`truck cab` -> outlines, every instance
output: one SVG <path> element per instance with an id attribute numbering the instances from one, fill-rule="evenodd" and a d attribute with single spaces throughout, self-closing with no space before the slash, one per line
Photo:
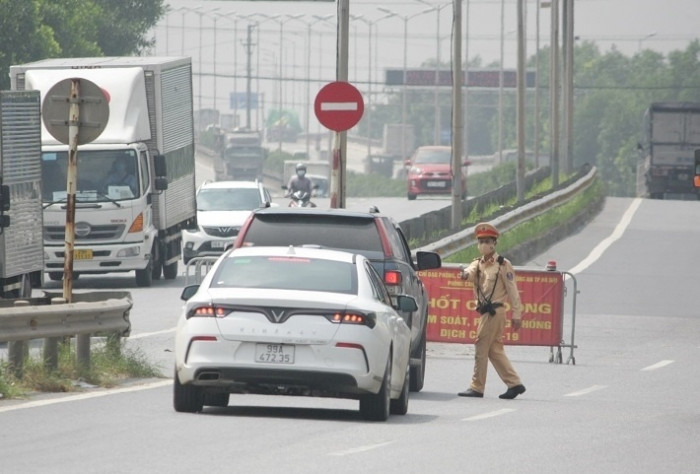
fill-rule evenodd
<path id="1" fill-rule="evenodd" d="M 76 185 L 76 200 L 74 268 L 77 273 L 103 273 L 107 271 L 136 270 L 136 277 L 139 283 L 147 283 L 153 275 L 152 243 L 156 241 L 157 230 L 153 224 L 152 193 L 160 191 L 166 186 L 161 179 L 155 179 L 154 170 L 150 169 L 149 151 L 143 143 L 135 143 L 128 146 L 118 145 L 83 146 L 78 154 L 78 177 Z M 68 153 L 64 146 L 45 146 L 42 150 L 42 197 L 44 208 L 44 233 L 45 267 L 51 280 L 61 280 L 63 276 L 66 220 L 66 174 L 68 166 Z"/>

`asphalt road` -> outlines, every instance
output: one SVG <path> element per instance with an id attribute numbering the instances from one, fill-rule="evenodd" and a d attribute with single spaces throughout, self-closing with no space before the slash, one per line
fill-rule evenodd
<path id="1" fill-rule="evenodd" d="M 556 260 L 560 269 L 570 272 L 577 281 L 574 364 L 550 364 L 548 347 L 508 347 L 508 351 L 528 390 L 513 402 L 497 398 L 505 388 L 491 369 L 484 399 L 464 399 L 455 395 L 467 386 L 473 363 L 472 346 L 430 343 L 425 390 L 412 395 L 407 416 L 392 416 L 387 423 L 367 423 L 360 419 L 355 401 L 288 397 L 234 396 L 228 408 L 209 408 L 199 415 L 176 414 L 172 408 L 170 379 L 140 381 L 108 390 L 97 389 L 78 394 L 36 395 L 27 400 L 0 401 L 0 456 L 3 472 L 100 473 L 204 472 L 293 473 L 325 472 L 352 473 L 371 471 L 397 473 L 454 472 L 588 473 L 697 472 L 700 416 L 696 395 L 700 389 L 697 295 L 700 279 L 692 263 L 700 258 L 700 204 L 696 202 L 658 201 L 609 198 L 602 213 L 588 226 L 528 263 L 539 268 L 548 260 Z M 146 289 L 134 288 L 131 276 L 83 277 L 75 283 L 79 289 L 124 287 L 134 295 L 133 332 L 128 344 L 162 366 L 165 375 L 171 375 L 173 329 L 180 305 L 177 296 L 184 282 L 183 277 Z M 564 340 L 572 336 L 573 279 L 567 285 Z"/>

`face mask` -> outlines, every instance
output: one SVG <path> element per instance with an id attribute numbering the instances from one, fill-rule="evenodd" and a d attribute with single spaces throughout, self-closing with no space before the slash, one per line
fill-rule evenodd
<path id="1" fill-rule="evenodd" d="M 495 248 L 494 244 L 489 242 L 489 243 L 484 242 L 478 244 L 478 249 L 482 256 L 483 255 L 488 255 L 494 252 Z"/>
<path id="2" fill-rule="evenodd" d="M 305 173 L 305 171 L 299 170 L 301 171 L 297 171 L 297 175 L 300 177 L 304 177 Z"/>

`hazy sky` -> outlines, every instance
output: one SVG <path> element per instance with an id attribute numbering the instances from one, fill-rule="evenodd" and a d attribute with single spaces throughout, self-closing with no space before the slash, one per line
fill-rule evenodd
<path id="1" fill-rule="evenodd" d="M 155 30 L 156 45 L 152 54 L 193 56 L 195 74 L 201 69 L 204 74 L 200 93 L 198 80 L 194 82 L 196 102 L 203 102 L 203 108 L 215 103 L 220 108 L 227 108 L 229 91 L 245 91 L 244 80 L 230 78 L 245 75 L 244 33 L 248 24 L 258 22 L 258 31 L 254 35 L 253 63 L 261 77 L 282 77 L 303 79 L 308 76 L 319 80 L 311 85 L 312 97 L 324 83 L 335 79 L 335 28 L 337 9 L 336 2 L 306 1 L 220 1 L 166 0 L 172 10 Z M 351 21 L 349 49 L 350 82 L 357 82 L 363 89 L 371 77 L 373 83 L 382 82 L 384 68 L 402 68 L 406 46 L 408 67 L 417 67 L 424 61 L 435 58 L 439 47 L 441 61 L 448 61 L 451 55 L 452 2 L 436 0 L 350 0 L 350 13 L 365 19 Z M 700 0 L 574 0 L 575 20 L 574 30 L 579 39 L 593 41 L 605 52 L 613 46 L 625 54 L 632 55 L 640 49 L 652 49 L 663 53 L 685 48 L 691 40 L 700 37 Z M 468 52 L 470 59 L 480 55 L 484 64 L 500 60 L 501 0 L 462 0 L 463 11 L 468 10 Z M 504 0 L 504 65 L 515 67 L 516 0 Z M 536 1 L 526 0 L 528 51 L 530 56 L 535 49 L 537 34 Z M 287 102 L 302 102 L 306 93 L 303 81 L 295 85 L 285 85 L 282 95 Z M 550 8 L 542 8 L 540 15 L 540 46 L 549 44 Z M 267 100 L 279 100 L 279 88 L 270 80 L 259 83 L 260 91 L 266 91 Z M 368 43 L 368 21 L 375 26 L 372 42 Z M 401 17 L 388 16 L 378 6 L 391 10 Z M 280 48 L 280 19 L 284 22 L 282 48 Z M 308 41 L 309 23 L 313 23 L 310 45 Z M 213 73 L 229 77 L 212 80 Z M 291 19 L 288 15 L 301 15 L 300 19 Z M 436 34 L 439 20 L 441 34 Z M 404 42 L 404 25 L 408 33 Z M 307 69 L 307 54 L 311 59 Z M 246 19 L 242 15 L 256 15 Z"/>

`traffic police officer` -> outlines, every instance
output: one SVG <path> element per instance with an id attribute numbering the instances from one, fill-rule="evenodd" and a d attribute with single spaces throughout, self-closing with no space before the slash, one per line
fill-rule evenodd
<path id="1" fill-rule="evenodd" d="M 473 282 L 475 297 L 477 301 L 477 310 L 481 315 L 478 326 L 475 344 L 475 356 L 474 371 L 471 383 L 468 389 L 457 394 L 461 396 L 482 398 L 484 393 L 488 362 L 490 360 L 499 376 L 509 389 L 498 398 L 511 399 L 525 392 L 525 388 L 505 352 L 502 338 L 506 323 L 506 311 L 505 304 L 508 300 L 512 309 L 512 320 L 513 328 L 516 332 L 521 326 L 522 305 L 516 283 L 514 270 L 510 261 L 497 254 L 495 250 L 499 233 L 493 225 L 486 223 L 480 223 L 474 228 L 481 257 L 476 259 L 467 267 L 460 270 L 460 278 Z"/>

